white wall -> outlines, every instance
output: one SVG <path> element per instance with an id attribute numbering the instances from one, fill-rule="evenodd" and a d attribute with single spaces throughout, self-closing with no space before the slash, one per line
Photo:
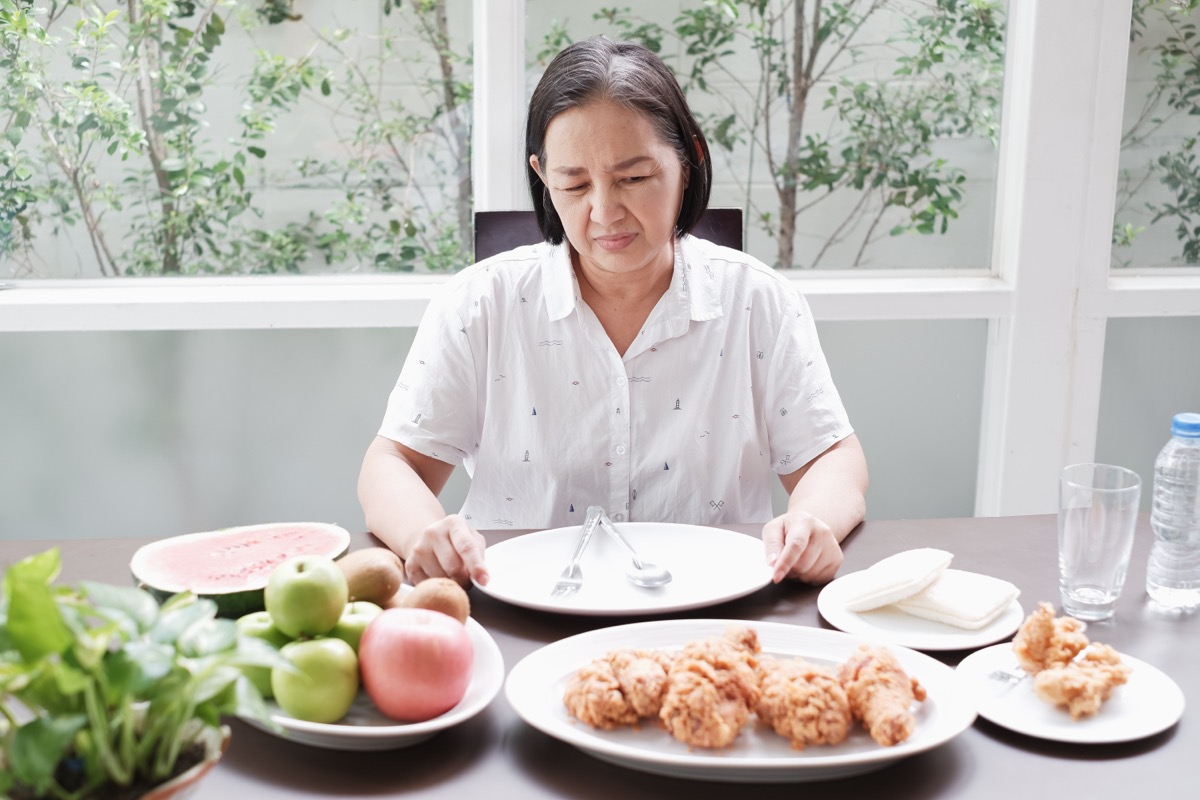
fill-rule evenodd
<path id="1" fill-rule="evenodd" d="M 316 520 L 363 528 L 354 488 L 361 457 L 382 416 L 386 399 L 411 340 L 412 328 L 395 329 L 1 334 L 0 347 L 0 538 L 44 537 L 161 536 L 264 521 Z M 982 380 L 983 322 L 831 323 L 819 327 L 836 380 L 871 460 L 872 486 L 868 499 L 872 517 L 969 516 L 972 509 Z M 449 509 L 457 509 L 467 485 L 460 469 L 442 498 Z"/>

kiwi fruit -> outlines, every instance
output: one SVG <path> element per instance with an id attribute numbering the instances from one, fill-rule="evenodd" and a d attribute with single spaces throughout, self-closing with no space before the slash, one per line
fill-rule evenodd
<path id="1" fill-rule="evenodd" d="M 354 551 L 336 561 L 345 576 L 348 584 L 350 601 L 367 601 L 381 605 L 395 595 L 403 582 L 405 575 L 403 565 L 398 555 L 386 547 L 373 547 Z"/>
<path id="2" fill-rule="evenodd" d="M 400 600 L 401 607 L 420 608 L 442 612 L 457 619 L 465 624 L 470 612 L 470 604 L 466 590 L 452 579 L 443 577 L 433 577 L 420 582 Z"/>
<path id="3" fill-rule="evenodd" d="M 402 607 L 402 598 L 404 591 L 402 590 L 397 592 L 388 599 L 378 604 L 385 610 L 392 608 L 397 608 Z"/>

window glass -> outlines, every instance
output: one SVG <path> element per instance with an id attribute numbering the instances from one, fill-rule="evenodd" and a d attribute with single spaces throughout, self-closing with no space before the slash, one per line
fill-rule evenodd
<path id="1" fill-rule="evenodd" d="M 1200 13 L 1198 0 L 1134 0 L 1132 17 L 1121 160 L 1114 225 L 1112 265 L 1116 268 L 1200 265 L 1200 127 Z"/>
<path id="2" fill-rule="evenodd" d="M 223 0 L 33 3 L 26 0 L 3 0 L 0 4 L 0 114 L 0 277 L 47 278 L 228 274 L 425 271 L 457 269 L 469 261 L 471 192 L 469 145 L 471 83 L 469 52 L 471 0 L 443 0 L 334 3 L 258 0 L 234 4 Z"/>
<path id="3" fill-rule="evenodd" d="M 747 250 L 770 264 L 797 268 L 987 268 L 991 251 L 1006 6 L 997 0 L 891 0 L 887 2 L 796 3 L 785 0 L 680 0 L 615 9 L 601 0 L 527 0 L 527 52 L 532 82 L 555 52 L 568 42 L 596 34 L 639 40 L 660 54 L 675 71 L 706 131 L 714 161 L 713 205 L 744 208 Z"/>

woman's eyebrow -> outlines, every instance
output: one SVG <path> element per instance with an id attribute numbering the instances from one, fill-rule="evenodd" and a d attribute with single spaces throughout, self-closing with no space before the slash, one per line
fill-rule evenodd
<path id="1" fill-rule="evenodd" d="M 620 171 L 634 166 L 644 161 L 652 161 L 652 157 L 645 155 L 641 155 L 626 160 L 612 166 L 606 171 Z M 563 166 L 550 169 L 553 173 L 569 177 L 586 173 L 586 169 L 582 167 L 572 166 Z"/>

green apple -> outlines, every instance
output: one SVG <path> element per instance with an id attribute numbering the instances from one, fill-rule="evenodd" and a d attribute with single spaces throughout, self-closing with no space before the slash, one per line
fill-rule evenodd
<path id="1" fill-rule="evenodd" d="M 382 607 L 374 603 L 366 601 L 354 601 L 347 604 L 341 618 L 328 635 L 347 641 L 357 654 L 360 641 L 363 633 L 372 620 L 382 612 Z"/>
<path id="2" fill-rule="evenodd" d="M 278 629 L 291 638 L 318 636 L 328 633 L 338 622 L 349 599 L 348 585 L 344 573 L 331 558 L 320 556 L 298 556 L 285 561 L 271 572 L 264 594 L 266 609 Z"/>
<path id="3" fill-rule="evenodd" d="M 236 620 L 237 628 L 242 635 L 263 639 L 279 650 L 293 640 L 281 632 L 275 626 L 269 613 L 264 610 L 247 614 Z M 241 669 L 255 685 L 264 698 L 272 698 L 270 667 L 260 666 L 245 666 Z"/>
<path id="4" fill-rule="evenodd" d="M 345 715 L 356 697 L 359 686 L 358 658 L 348 643 L 338 638 L 320 638 L 292 642 L 281 648 L 281 654 L 290 661 L 296 669 L 290 670 L 280 667 L 272 668 L 271 681 L 275 700 L 283 711 L 297 719 L 321 723 L 335 723 Z"/>

